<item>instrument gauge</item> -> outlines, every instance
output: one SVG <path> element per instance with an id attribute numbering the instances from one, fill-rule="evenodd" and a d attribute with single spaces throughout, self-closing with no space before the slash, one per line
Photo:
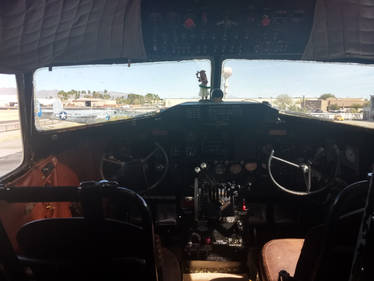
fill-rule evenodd
<path id="1" fill-rule="evenodd" d="M 225 165 L 221 164 L 217 164 L 215 167 L 215 173 L 218 175 L 223 175 L 225 173 L 226 169 Z"/>
<path id="2" fill-rule="evenodd" d="M 245 164 L 245 169 L 250 172 L 252 172 L 256 170 L 257 168 L 257 163 L 255 162 L 249 162 Z"/>
<path id="3" fill-rule="evenodd" d="M 240 164 L 236 163 L 237 164 L 233 164 L 230 166 L 230 170 L 231 174 L 237 175 L 238 174 L 242 171 L 242 166 Z"/>
<path id="4" fill-rule="evenodd" d="M 349 146 L 345 149 L 345 156 L 348 161 L 353 164 L 356 163 L 356 154 L 353 148 Z"/>

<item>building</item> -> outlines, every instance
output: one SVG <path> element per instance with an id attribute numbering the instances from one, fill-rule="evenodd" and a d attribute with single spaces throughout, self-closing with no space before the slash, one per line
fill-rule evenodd
<path id="1" fill-rule="evenodd" d="M 304 108 L 313 112 L 321 112 L 319 111 L 326 112 L 328 109 L 329 104 L 328 100 L 318 99 L 305 99 L 304 102 Z"/>
<path id="2" fill-rule="evenodd" d="M 358 106 L 364 107 L 364 106 L 367 102 L 367 100 L 362 98 L 327 98 L 329 99 L 325 99 L 329 102 L 329 105 L 335 105 L 339 107 L 340 108 L 351 108 L 357 105 Z"/>
<path id="3" fill-rule="evenodd" d="M 368 106 L 364 108 L 364 120 L 374 121 L 374 95 L 371 95 L 369 104 Z"/>
<path id="4" fill-rule="evenodd" d="M 305 109 L 306 109 L 313 112 L 326 112 L 328 111 L 330 106 L 334 105 L 336 107 L 340 109 L 346 109 L 351 108 L 364 107 L 367 102 L 367 100 L 362 98 L 329 98 L 325 100 L 324 99 L 312 98 L 307 98 L 309 99 L 305 99 L 304 104 Z"/>

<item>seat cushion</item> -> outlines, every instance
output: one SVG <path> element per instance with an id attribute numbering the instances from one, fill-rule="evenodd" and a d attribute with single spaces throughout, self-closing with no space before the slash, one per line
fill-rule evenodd
<path id="1" fill-rule="evenodd" d="M 304 243 L 304 239 L 276 239 L 268 242 L 264 245 L 262 249 L 261 274 L 264 281 L 277 281 L 280 270 L 285 270 L 292 276 L 294 275 L 297 263 Z"/>
<path id="2" fill-rule="evenodd" d="M 180 268 L 180 265 L 178 260 L 174 253 L 169 250 L 165 248 L 162 249 L 163 255 L 163 264 L 161 268 L 162 272 L 162 280 L 165 281 L 181 281 L 181 276 L 182 276 Z"/>

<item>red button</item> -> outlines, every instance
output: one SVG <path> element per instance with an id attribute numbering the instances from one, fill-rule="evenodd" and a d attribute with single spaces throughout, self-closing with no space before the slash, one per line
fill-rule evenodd
<path id="1" fill-rule="evenodd" d="M 243 200 L 242 206 L 242 210 L 245 211 L 247 210 L 246 203 L 245 205 L 245 200 Z"/>

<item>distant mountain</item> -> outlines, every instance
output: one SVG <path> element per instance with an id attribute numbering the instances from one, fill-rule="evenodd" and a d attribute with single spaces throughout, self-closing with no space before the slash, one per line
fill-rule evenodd
<path id="1" fill-rule="evenodd" d="M 58 90 L 41 90 L 36 92 L 38 93 L 36 94 L 38 98 L 50 98 L 48 97 L 56 98 L 57 96 Z"/>
<path id="2" fill-rule="evenodd" d="M 54 89 L 56 90 L 41 90 L 37 91 L 37 97 L 40 98 L 51 98 L 49 97 L 56 98 L 59 90 Z M 16 95 L 17 93 L 17 89 L 15 88 L 0 88 L 0 95 Z M 128 94 L 128 93 L 112 91 L 108 91 L 108 95 L 109 93 L 113 98 L 122 97 L 127 98 Z M 96 91 L 102 94 L 105 93 L 102 91 Z M 93 92 L 92 90 L 91 93 Z"/>
<path id="3" fill-rule="evenodd" d="M 41 91 L 37 91 L 37 96 L 40 98 L 46 98 L 53 97 L 53 98 L 57 97 L 57 94 L 59 90 L 39 90 Z M 125 97 L 125 98 L 129 95 L 126 93 L 120 92 L 116 92 L 108 91 L 108 94 L 115 98 L 118 97 Z M 103 94 L 104 92 L 102 91 L 95 91 Z M 91 93 L 93 92 L 92 90 Z M 81 96 L 82 98 L 82 93 Z"/>
<path id="4" fill-rule="evenodd" d="M 119 92 L 109 91 L 108 90 L 108 94 L 110 94 L 113 98 L 122 97 L 127 98 L 128 94 L 128 93 Z M 102 93 L 104 92 L 99 92 Z"/>
<path id="5" fill-rule="evenodd" d="M 17 89 L 15 88 L 0 88 L 0 95 L 17 95 Z"/>
<path id="6" fill-rule="evenodd" d="M 43 98 L 47 98 L 51 96 L 53 97 L 57 97 L 57 94 L 58 90 L 42 90 L 37 92 L 38 97 Z M 0 88 L 0 95 L 17 95 L 17 89 L 15 88 Z"/>

